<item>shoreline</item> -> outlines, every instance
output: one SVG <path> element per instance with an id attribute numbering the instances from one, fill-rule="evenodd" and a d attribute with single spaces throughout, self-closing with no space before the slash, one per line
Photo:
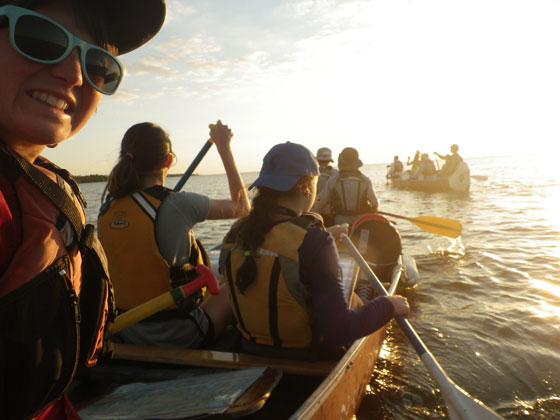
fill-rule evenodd
<path id="1" fill-rule="evenodd" d="M 102 182 L 107 182 L 108 179 L 108 175 L 92 174 L 90 175 L 76 175 L 71 177 L 79 184 L 85 183 Z M 169 174 L 168 177 L 178 177 L 182 176 L 182 174 Z M 193 174 L 190 176 L 199 176 L 199 174 Z"/>

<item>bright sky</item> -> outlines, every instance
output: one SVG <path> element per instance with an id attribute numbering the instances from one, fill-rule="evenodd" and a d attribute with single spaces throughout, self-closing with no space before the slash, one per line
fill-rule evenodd
<path id="1" fill-rule="evenodd" d="M 560 122 L 560 2 L 555 0 L 259 0 L 168 0 L 167 19 L 161 32 L 143 48 L 121 57 L 128 71 L 117 95 L 103 98 L 96 114 L 82 132 L 44 155 L 77 175 L 109 172 L 116 160 L 121 139 L 128 126 L 148 120 L 162 125 L 170 134 L 179 160 L 172 173 L 183 172 L 208 138 L 208 124 L 219 119 L 231 126 L 235 135 L 232 146 L 239 167 L 242 172 L 259 170 L 264 154 L 275 144 L 289 140 L 306 145 L 314 153 L 323 145 L 332 148 L 335 159 L 344 146 L 356 146 L 364 163 L 390 162 L 395 153 L 405 160 L 416 151 L 448 153 L 451 143 L 459 144 L 462 157 L 487 156 L 559 151 Z M 203 174 L 224 172 L 216 150 L 211 150 L 196 172 Z"/>

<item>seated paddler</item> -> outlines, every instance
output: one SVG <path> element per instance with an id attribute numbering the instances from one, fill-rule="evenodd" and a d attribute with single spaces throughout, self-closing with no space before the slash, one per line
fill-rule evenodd
<path id="1" fill-rule="evenodd" d="M 408 314 L 409 308 L 406 299 L 400 296 L 379 297 L 360 306 L 351 308 L 344 297 L 338 251 L 332 234 L 326 231 L 319 215 L 309 212 L 314 202 L 319 171 L 317 162 L 311 152 L 302 145 L 286 142 L 275 146 L 265 155 L 259 176 L 250 187 L 256 189 L 250 214 L 234 224 L 223 241 L 220 257 L 220 273 L 230 292 L 231 303 L 241 337 L 240 350 L 262 356 L 304 359 L 330 358 L 339 355 L 341 347 L 351 344 L 354 340 L 372 333 L 383 326 L 396 314 Z"/>
<path id="2" fill-rule="evenodd" d="M 137 124 L 129 128 L 123 137 L 117 164 L 111 171 L 104 196 L 108 191 L 108 196 L 101 208 L 98 220 L 98 234 L 107 254 L 110 274 L 114 287 L 116 305 L 120 313 L 134 308 L 196 278 L 195 268 L 199 264 L 209 265 L 207 255 L 193 231 L 195 225 L 209 219 L 237 218 L 248 214 L 250 205 L 245 187 L 236 166 L 230 146 L 232 133 L 228 126 L 218 121 L 209 132 L 222 161 L 229 184 L 231 200 L 211 199 L 204 195 L 183 191 L 177 192 L 165 187 L 165 181 L 175 157 L 169 136 L 160 126 L 147 122 Z M 225 286 L 219 295 L 206 296 L 203 292 L 192 295 L 178 306 L 164 310 L 117 333 L 113 340 L 132 344 L 186 348 L 208 347 L 233 318 Z"/>
<path id="3" fill-rule="evenodd" d="M 350 225 L 363 216 L 378 210 L 380 202 L 375 192 L 371 179 L 359 170 L 363 165 L 358 152 L 355 148 L 347 147 L 342 150 L 338 157 L 338 173 L 329 178 L 327 183 L 317 197 L 314 205 L 313 210 L 321 214 L 326 207 L 330 207 L 335 215 L 334 220 L 335 224 L 342 224 L 346 223 Z"/>

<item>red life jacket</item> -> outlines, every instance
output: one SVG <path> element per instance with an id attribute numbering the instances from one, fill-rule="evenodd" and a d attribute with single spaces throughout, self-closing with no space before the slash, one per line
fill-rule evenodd
<path id="1" fill-rule="evenodd" d="M 18 218 L 17 205 L 17 198 L 14 190 L 6 178 L 0 176 L 0 261 L 0 273 L 4 272 L 19 244 L 20 232 L 20 226 Z"/>
<path id="2" fill-rule="evenodd" d="M 3 260 L 0 273 L 0 403 L 3 418 L 31 418 L 63 395 L 69 386 L 79 366 L 92 366 L 97 362 L 107 338 L 106 323 L 114 318 L 114 305 L 112 301 L 112 290 L 107 273 L 105 256 L 94 234 L 94 226 L 85 224 L 84 208 L 85 204 L 78 187 L 68 173 L 43 158 L 38 158 L 33 165 L 0 142 L 0 185 L 3 199 L 0 203 L 2 218 L 1 230 L 12 233 L 6 242 L 2 236 L 2 247 L 6 249 L 9 259 Z"/>

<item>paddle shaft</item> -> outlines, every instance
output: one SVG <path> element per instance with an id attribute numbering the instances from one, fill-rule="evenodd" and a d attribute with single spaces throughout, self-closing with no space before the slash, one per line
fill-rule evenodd
<path id="1" fill-rule="evenodd" d="M 389 294 L 383 285 L 378 279 L 361 254 L 354 245 L 350 238 L 346 235 L 342 235 L 342 236 L 347 247 L 363 272 L 369 277 L 373 285 L 378 293 L 383 296 L 389 296 Z M 403 315 L 399 315 L 395 317 L 400 326 L 404 329 L 406 334 L 410 339 L 411 343 L 420 356 L 427 352 L 427 349 L 420 338 Z"/>
<path id="2" fill-rule="evenodd" d="M 384 215 L 401 219 L 410 221 L 414 223 L 418 222 L 415 218 L 405 217 L 407 216 L 402 216 L 386 212 L 378 211 L 379 214 L 383 214 Z M 440 228 L 447 228 L 447 226 L 440 224 L 426 221 L 422 221 L 421 224 L 424 224 Z"/>
<path id="3" fill-rule="evenodd" d="M 190 177 L 196 168 L 197 167 L 213 144 L 213 142 L 210 138 L 204 145 L 195 158 L 191 164 L 179 180 L 175 186 L 173 190 L 176 191 L 180 191 L 186 182 Z"/>
<path id="4" fill-rule="evenodd" d="M 219 288 L 217 279 L 210 269 L 204 266 L 199 265 L 196 270 L 200 275 L 199 277 L 190 282 L 175 288 L 117 316 L 114 322 L 111 326 L 111 335 L 119 331 L 150 316 L 174 305 L 178 305 L 188 296 L 204 287 L 208 287 L 208 290 L 213 294 L 219 294 Z"/>
<path id="5" fill-rule="evenodd" d="M 435 358 L 429 351 L 421 339 L 407 319 L 402 314 L 395 317 L 398 323 L 420 357 L 423 363 L 428 370 L 431 376 L 440 388 L 445 400 L 449 406 L 449 414 L 452 419 L 465 420 L 480 420 L 485 419 L 498 420 L 502 418 L 480 402 L 473 399 L 467 393 L 452 382 Z M 343 234 L 342 237 L 348 249 L 362 270 L 369 278 L 378 293 L 383 296 L 389 296 L 387 291 L 348 236 Z"/>

